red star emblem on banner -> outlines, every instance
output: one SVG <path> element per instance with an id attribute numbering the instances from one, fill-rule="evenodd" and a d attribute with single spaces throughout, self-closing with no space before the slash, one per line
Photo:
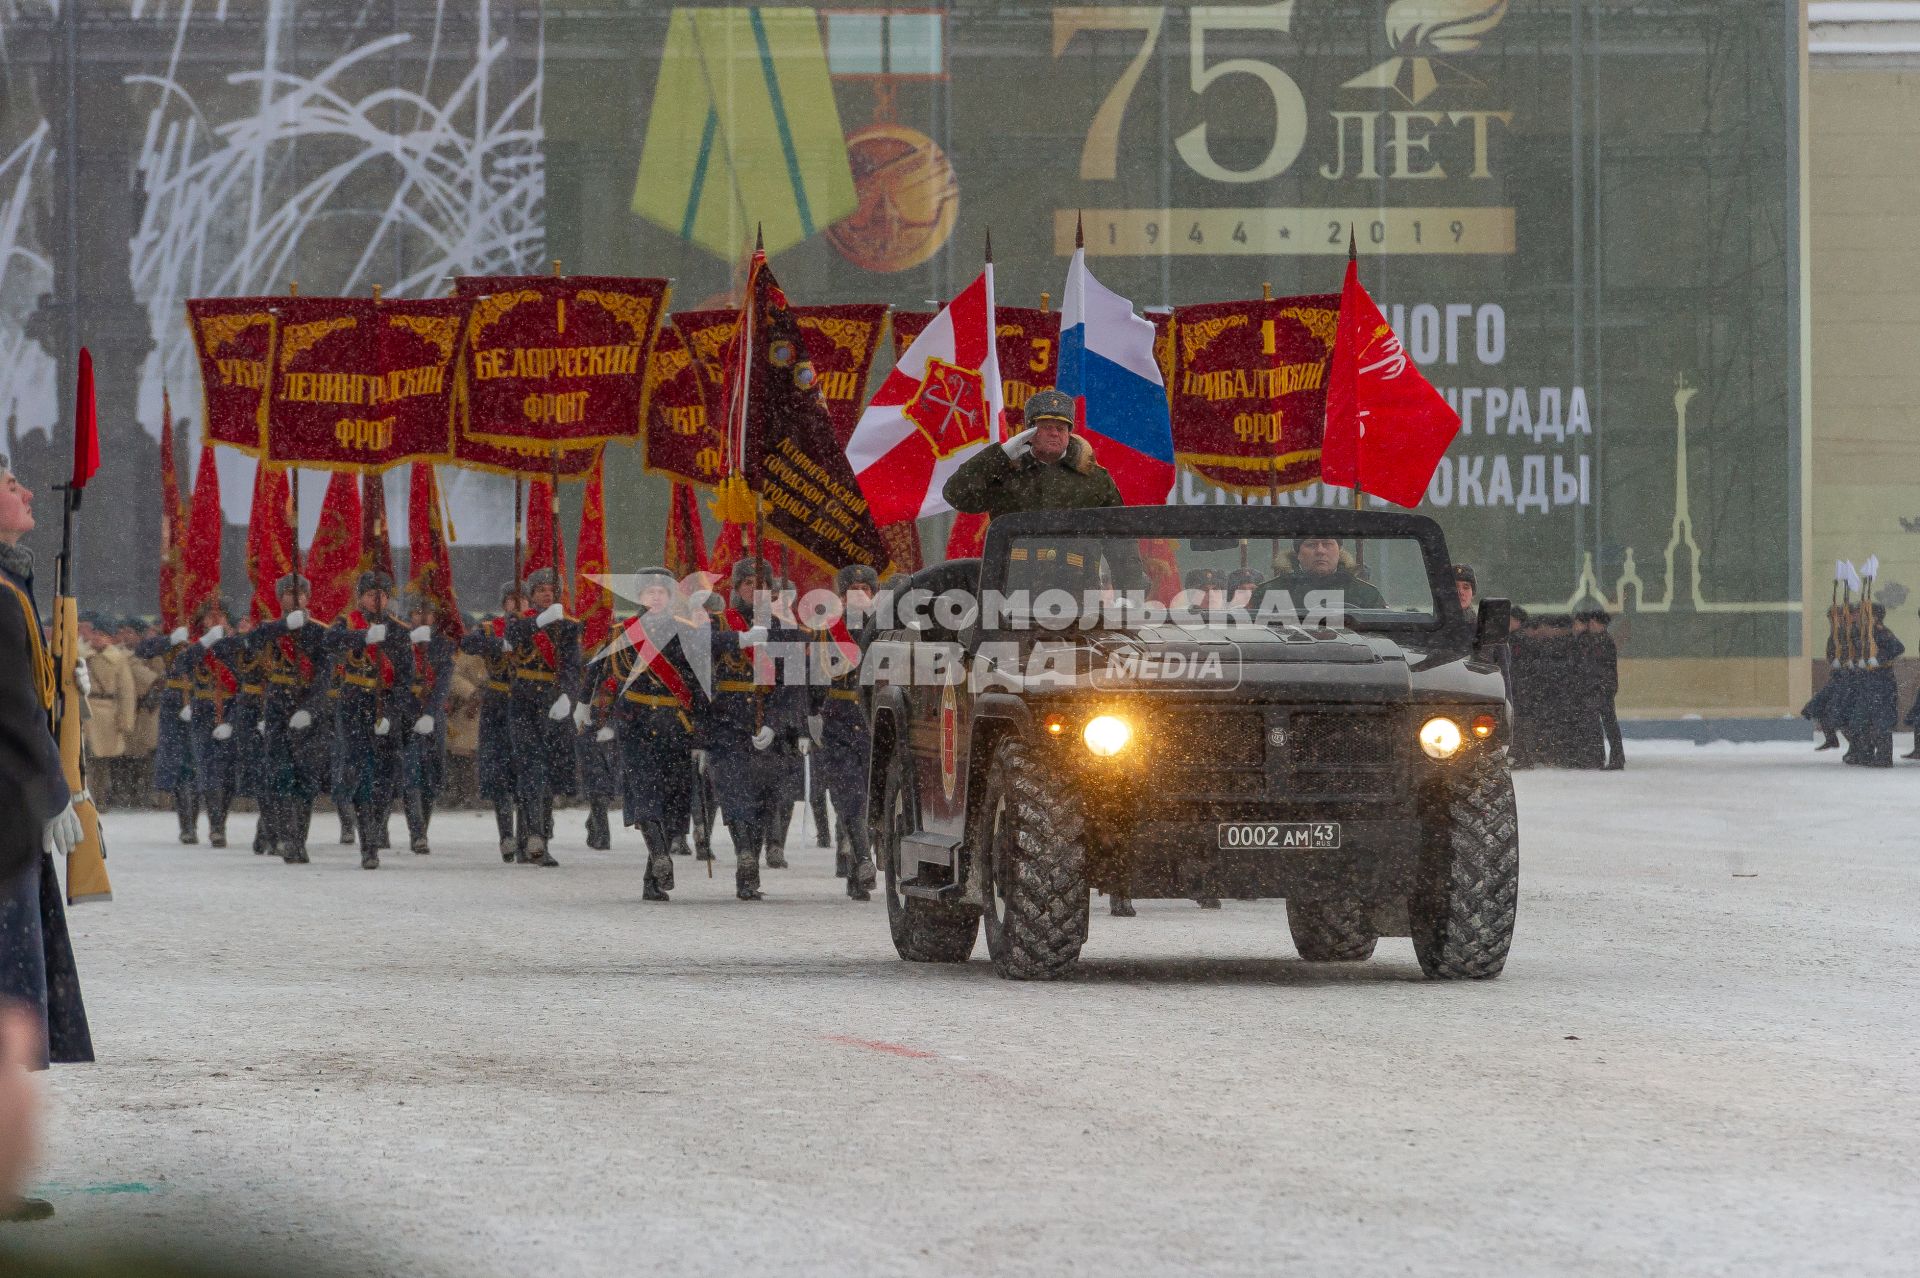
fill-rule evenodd
<path id="1" fill-rule="evenodd" d="M 984 383 L 980 372 L 930 358 L 922 381 L 901 411 L 927 438 L 938 459 L 988 439 L 988 427 Z"/>

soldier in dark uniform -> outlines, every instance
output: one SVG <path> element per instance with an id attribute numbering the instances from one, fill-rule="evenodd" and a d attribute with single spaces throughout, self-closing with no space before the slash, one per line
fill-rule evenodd
<path id="1" fill-rule="evenodd" d="M 703 744 L 709 704 L 699 685 L 687 653 L 687 644 L 706 640 L 672 612 L 674 581 L 665 569 L 649 568 L 639 573 L 638 597 L 643 613 L 629 621 L 592 667 L 591 719 L 597 744 L 615 749 L 624 823 L 640 831 L 649 854 L 642 899 L 666 901 L 674 885 L 673 842 L 689 823 L 696 776 L 695 756 Z"/>
<path id="2" fill-rule="evenodd" d="M 1256 592 L 1256 601 L 1270 592 L 1285 591 L 1294 609 L 1304 615 L 1310 610 L 1309 593 L 1337 592 L 1348 609 L 1377 609 L 1385 606 L 1383 597 L 1377 587 L 1360 577 L 1346 558 L 1338 538 L 1319 536 L 1295 538 L 1293 553 L 1293 566 L 1263 584 Z"/>
<path id="3" fill-rule="evenodd" d="M 695 860 L 711 862 L 715 859 L 711 844 L 711 835 L 719 811 L 710 773 L 703 767 L 696 770 L 690 806 L 690 830 Z M 689 603 L 696 611 L 695 627 L 726 627 L 725 600 L 717 590 L 704 590 L 696 593 Z M 676 840 L 675 855 L 685 855 L 687 851 L 685 838 Z"/>
<path id="4" fill-rule="evenodd" d="M 332 705 L 328 697 L 329 646 L 327 629 L 312 623 L 308 611 L 312 586 L 305 577 L 287 573 L 275 585 L 282 618 L 258 625 L 250 637 L 265 689 L 261 715 L 263 762 L 259 800 L 268 849 L 289 864 L 309 864 L 307 844 L 314 800 L 327 784 L 334 751 L 331 737 Z"/>
<path id="5" fill-rule="evenodd" d="M 356 813 L 363 869 L 378 869 L 395 788 L 402 774 L 403 737 L 417 718 L 411 691 L 415 676 L 409 630 L 387 610 L 394 583 L 383 572 L 362 572 L 357 583 L 357 607 L 336 620 L 328 635 L 329 649 L 338 666 L 338 752 L 344 762 L 342 790 Z"/>
<path id="6" fill-rule="evenodd" d="M 232 740 L 234 772 L 233 796 L 260 802 L 264 762 L 262 710 L 264 695 L 264 674 L 259 665 L 259 654 L 252 640 L 253 625 L 244 617 L 233 624 L 233 634 L 240 641 L 233 666 L 240 681 L 240 690 L 233 703 L 230 720 L 235 728 Z M 268 851 L 266 820 L 257 819 L 252 849 L 257 856 Z"/>
<path id="7" fill-rule="evenodd" d="M 765 865 L 769 868 L 785 869 L 790 866 L 784 854 L 795 806 L 805 798 L 806 772 L 810 760 L 798 753 L 790 753 L 778 760 L 783 767 L 783 784 L 773 808 L 767 832 Z M 776 577 L 771 591 L 769 605 L 774 629 L 791 632 L 801 630 L 793 613 L 795 594 L 791 579 Z M 752 615 L 752 602 L 735 595 L 734 608 L 743 615 Z"/>
<path id="8" fill-rule="evenodd" d="M 244 639 L 226 634 L 228 617 L 224 603 L 217 598 L 203 602 L 196 611 L 193 626 L 201 638 L 183 649 L 169 672 L 188 681 L 188 747 L 192 755 L 194 782 L 208 817 L 210 846 L 217 848 L 226 847 L 226 820 L 235 784 L 235 726 L 231 717 L 241 686 L 236 669 L 247 649 Z"/>
<path id="9" fill-rule="evenodd" d="M 191 718 L 187 680 L 173 673 L 175 663 L 192 641 L 190 628 L 184 624 L 166 635 L 153 635 L 139 642 L 134 654 L 143 659 L 161 658 L 166 672 L 159 686 L 157 741 L 154 760 L 153 789 L 171 796 L 179 825 L 179 838 L 182 845 L 198 843 L 199 794 L 194 782 L 188 724 Z"/>
<path id="10" fill-rule="evenodd" d="M 1844 761 L 1868 767 L 1884 768 L 1893 766 L 1892 733 L 1898 717 L 1897 686 L 1892 664 L 1904 654 L 1904 646 L 1884 624 L 1885 606 L 1873 603 L 1871 643 L 1863 646 L 1862 665 L 1855 675 L 1855 690 L 1850 700 L 1850 718 L 1845 729 L 1849 747 Z"/>
<path id="11" fill-rule="evenodd" d="M 591 723 L 576 736 L 579 788 L 588 800 L 588 812 L 585 825 L 586 845 L 591 850 L 605 851 L 611 848 L 610 807 L 622 798 L 618 746 L 611 737 L 604 737 Z M 605 646 L 598 652 L 586 652 L 583 641 L 581 685 L 572 692 L 577 707 L 589 707 L 589 721 L 599 687 L 604 681 L 608 650 Z M 625 622 L 615 617 L 616 628 Z"/>
<path id="12" fill-rule="evenodd" d="M 815 748 L 808 757 L 816 786 L 831 797 L 838 821 L 838 856 L 846 861 L 846 891 L 853 900 L 868 901 L 877 876 L 868 837 L 867 812 L 871 736 L 860 692 L 860 646 L 852 639 L 844 615 L 827 629 L 815 632 L 815 652 L 820 668 L 809 682 L 812 705 L 807 727 Z M 847 610 L 859 614 L 878 589 L 878 577 L 872 568 L 853 564 L 837 573 L 835 585 Z"/>
<path id="13" fill-rule="evenodd" d="M 1227 602 L 1230 607 L 1246 609 L 1251 607 L 1254 594 L 1263 579 L 1261 573 L 1251 568 L 1238 568 L 1229 572 L 1226 580 Z"/>
<path id="14" fill-rule="evenodd" d="M 513 646 L 506 636 L 507 623 L 525 610 L 518 583 L 508 582 L 501 590 L 501 615 L 485 625 L 473 628 L 461 639 L 460 650 L 484 658 L 487 676 L 482 688 L 476 764 L 477 787 L 480 797 L 494 807 L 502 861 L 511 863 L 525 855 L 524 831 L 515 835 L 515 789 L 510 720 L 512 657 Z"/>
<path id="15" fill-rule="evenodd" d="M 444 779 L 446 747 L 446 703 L 452 680 L 454 644 L 440 626 L 432 602 L 414 594 L 406 600 L 414 668 L 411 692 L 417 716 L 409 726 L 403 751 L 403 798 L 411 850 L 422 856 L 431 852 L 428 835 L 435 802 Z"/>
<path id="16" fill-rule="evenodd" d="M 549 851 L 554 797 L 576 792 L 575 735 L 585 720 L 584 709 L 575 723 L 575 703 L 569 690 L 580 686 L 579 622 L 566 618 L 563 605 L 557 601 L 557 579 L 550 569 L 541 569 L 529 575 L 524 584 L 530 615 L 508 620 L 504 636 L 512 646 L 510 727 L 517 810 L 526 863 L 553 868 L 559 864 Z"/>
<path id="17" fill-rule="evenodd" d="M 736 850 L 736 896 L 742 900 L 760 900 L 760 858 L 770 844 L 777 809 L 788 799 L 790 760 L 807 753 L 805 685 L 788 683 L 769 657 L 762 665 L 757 660 L 761 647 L 770 641 L 804 645 L 806 635 L 801 631 L 747 624 L 747 614 L 734 607 L 723 614 L 726 628 L 713 631 L 714 693 L 708 732 L 708 762 L 720 811 Z M 765 560 L 755 558 L 736 563 L 732 579 L 736 597 L 754 602 L 771 588 L 772 575 Z"/>

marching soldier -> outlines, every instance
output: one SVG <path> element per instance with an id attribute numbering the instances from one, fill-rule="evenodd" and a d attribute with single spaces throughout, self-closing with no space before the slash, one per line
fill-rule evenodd
<path id="1" fill-rule="evenodd" d="M 395 786 L 401 774 L 404 732 L 417 721 L 410 692 L 414 681 L 413 648 L 407 628 L 387 611 L 393 583 L 385 573 L 370 571 L 361 573 L 357 583 L 357 607 L 334 621 L 327 640 L 338 670 L 337 746 L 342 786 L 336 793 L 352 805 L 357 823 L 363 869 L 378 869 Z"/>
<path id="2" fill-rule="evenodd" d="M 576 740 L 580 788 L 588 799 L 588 813 L 586 821 L 586 844 L 589 849 L 603 851 L 611 849 L 610 806 L 621 799 L 622 788 L 619 750 L 611 735 L 603 736 L 601 731 L 583 729 Z M 599 654 L 582 653 L 582 683 L 574 693 L 577 706 L 592 707 L 603 681 L 608 649 L 603 649 Z"/>
<path id="3" fill-rule="evenodd" d="M 666 901 L 674 885 L 673 842 L 689 823 L 708 705 L 697 684 L 686 650 L 693 627 L 672 613 L 673 579 L 664 569 L 648 568 L 639 573 L 638 597 L 643 612 L 629 622 L 593 670 L 591 715 L 597 744 L 616 747 L 624 824 L 640 830 L 649 854 L 642 899 Z"/>
<path id="4" fill-rule="evenodd" d="M 152 788 L 171 797 L 178 820 L 180 843 L 189 845 L 198 843 L 199 795 L 194 779 L 188 724 L 191 718 L 187 678 L 174 673 L 175 664 L 192 642 L 190 627 L 182 624 L 167 635 L 153 635 L 142 641 L 136 651 L 138 658 L 158 661 L 162 670 Z"/>
<path id="5" fill-rule="evenodd" d="M 241 687 L 236 667 L 245 655 L 245 640 L 227 634 L 228 613 L 223 602 L 217 598 L 204 601 L 195 612 L 193 626 L 201 638 L 185 647 L 175 659 L 170 673 L 186 681 L 188 692 L 182 720 L 187 726 L 187 744 L 192 758 L 193 780 L 208 817 L 210 847 L 226 847 L 226 820 L 235 785 L 235 725 L 231 716 Z"/>
<path id="6" fill-rule="evenodd" d="M 411 724 L 403 751 L 405 814 L 412 851 L 420 856 L 430 853 L 428 832 L 434 806 L 444 778 L 446 746 L 446 705 L 452 682 L 454 644 L 441 628 L 432 602 L 416 594 L 407 600 L 414 671 L 411 691 L 417 716 Z"/>
<path id="7" fill-rule="evenodd" d="M 846 892 L 853 900 L 868 901 L 876 878 L 866 819 L 871 737 L 859 690 L 861 649 L 852 639 L 843 614 L 831 627 L 816 633 L 816 653 L 824 666 L 823 678 L 811 679 L 812 711 L 807 722 L 814 750 L 807 759 L 816 784 L 830 795 L 837 818 L 837 857 L 846 860 Z M 862 564 L 841 568 L 834 583 L 848 611 L 863 609 L 878 588 L 877 573 Z"/>
<path id="8" fill-rule="evenodd" d="M 312 623 L 309 614 L 311 587 L 307 578 L 289 572 L 274 586 L 282 617 L 257 626 L 250 637 L 264 687 L 260 717 L 263 757 L 258 798 L 267 850 L 289 864 L 308 864 L 307 844 L 314 800 L 327 783 L 334 751 L 330 730 L 333 713 L 328 695 L 329 646 L 327 629 Z"/>
<path id="9" fill-rule="evenodd" d="M 1892 664 L 1904 654 L 1904 646 L 1884 624 L 1885 606 L 1877 602 L 1870 604 L 1872 615 L 1870 638 L 1863 645 L 1863 667 L 1856 672 L 1854 694 L 1851 700 L 1851 720 L 1845 729 L 1850 747 L 1843 761 L 1866 767 L 1892 768 L 1892 732 L 1899 715 L 1897 686 Z"/>
<path id="10" fill-rule="evenodd" d="M 237 641 L 233 670 L 240 681 L 240 689 L 234 700 L 230 717 L 234 730 L 232 741 L 234 797 L 260 800 L 264 759 L 262 744 L 264 729 L 261 717 L 264 694 L 264 673 L 259 667 L 259 654 L 251 638 L 253 627 L 247 619 L 234 622 L 234 636 Z M 268 851 L 266 820 L 257 819 L 252 849 L 257 856 Z"/>
<path id="11" fill-rule="evenodd" d="M 468 632 L 461 640 L 460 651 L 482 658 L 485 664 L 485 679 L 482 687 L 476 770 L 478 795 L 494 808 L 502 860 L 511 863 L 525 857 L 525 831 L 515 832 L 515 788 L 511 725 L 511 690 L 513 644 L 506 637 L 507 624 L 525 610 L 518 582 L 508 582 L 501 590 L 501 616 Z"/>
<path id="12" fill-rule="evenodd" d="M 712 862 L 715 858 L 711 845 L 712 831 L 719 811 L 710 770 L 702 768 L 696 770 L 691 799 L 690 832 L 696 861 Z M 696 614 L 692 624 L 701 628 L 728 626 L 724 599 L 718 591 L 709 589 L 696 592 L 690 603 Z M 687 855 L 686 837 L 676 839 L 675 855 Z"/>
<path id="13" fill-rule="evenodd" d="M 523 582 L 531 614 L 508 620 L 504 638 L 513 646 L 509 717 L 516 802 L 525 863 L 548 867 L 560 864 L 550 853 L 553 799 L 575 792 L 575 734 L 585 721 L 585 707 L 574 722 L 576 708 L 568 690 L 579 687 L 579 622 L 567 618 L 557 598 L 557 579 L 552 569 L 538 569 Z"/>
<path id="14" fill-rule="evenodd" d="M 785 848 L 795 806 L 805 798 L 808 759 L 799 754 L 791 754 L 782 759 L 784 783 L 768 828 L 765 863 L 768 868 L 789 869 Z M 775 578 L 770 600 L 770 611 L 774 628 L 797 634 L 801 632 L 793 612 L 796 595 L 791 578 Z M 752 615 L 751 601 L 736 597 L 735 610 L 743 615 Z"/>

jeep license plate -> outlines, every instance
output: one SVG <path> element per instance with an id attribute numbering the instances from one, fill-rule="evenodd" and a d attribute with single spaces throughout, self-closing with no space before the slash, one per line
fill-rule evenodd
<path id="1" fill-rule="evenodd" d="M 1341 824 L 1337 822 L 1223 822 L 1218 825 L 1218 848 L 1237 850 L 1311 851 L 1338 850 L 1341 846 Z"/>

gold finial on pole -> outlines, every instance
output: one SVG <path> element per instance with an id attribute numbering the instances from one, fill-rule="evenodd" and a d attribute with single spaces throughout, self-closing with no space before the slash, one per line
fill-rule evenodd
<path id="1" fill-rule="evenodd" d="M 556 277 L 560 277 L 563 273 L 563 263 L 561 259 L 552 259 L 552 274 Z"/>
<path id="2" fill-rule="evenodd" d="M 1272 287 L 1270 282 L 1263 282 L 1262 287 L 1262 300 L 1268 302 L 1273 301 Z"/>
<path id="3" fill-rule="evenodd" d="M 1040 295 L 1041 301 L 1040 307 L 1042 314 L 1050 313 L 1050 293 L 1047 291 L 1042 291 Z"/>
<path id="4" fill-rule="evenodd" d="M 372 287 L 372 294 L 373 300 L 377 301 L 381 300 L 382 292 L 382 286 L 375 283 Z"/>

